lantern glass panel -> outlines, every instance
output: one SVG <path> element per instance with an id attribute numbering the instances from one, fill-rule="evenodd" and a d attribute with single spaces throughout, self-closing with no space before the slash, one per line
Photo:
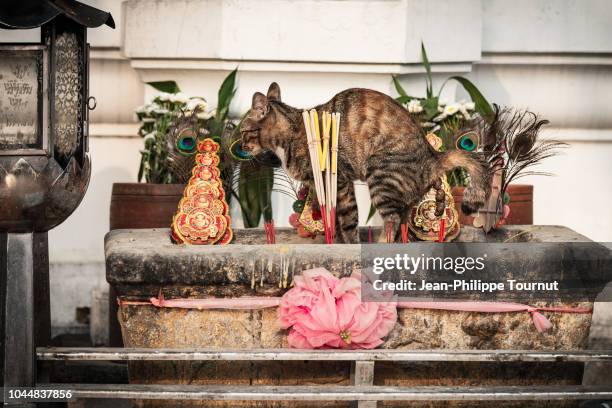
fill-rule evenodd
<path id="1" fill-rule="evenodd" d="M 47 136 L 45 131 L 47 122 L 46 112 L 47 108 L 47 60 L 45 47 L 40 46 L 0 46 L 0 155 L 33 154 L 47 154 Z"/>

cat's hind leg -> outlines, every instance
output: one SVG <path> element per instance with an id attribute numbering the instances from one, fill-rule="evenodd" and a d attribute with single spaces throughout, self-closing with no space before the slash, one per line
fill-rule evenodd
<path id="1" fill-rule="evenodd" d="M 359 243 L 358 224 L 358 212 L 353 181 L 339 178 L 338 183 L 337 197 L 336 214 L 337 223 L 336 232 L 336 240 L 340 243 Z"/>
<path id="2" fill-rule="evenodd" d="M 410 166 L 411 158 L 406 155 L 389 155 L 373 155 L 368 160 L 366 170 L 366 181 L 369 188 L 372 204 L 381 216 L 384 222 L 383 230 L 378 238 L 378 242 L 386 242 L 389 235 L 392 242 L 400 242 L 400 225 L 405 219 L 410 204 L 415 201 L 417 184 L 417 180 L 413 175 L 405 173 Z"/>

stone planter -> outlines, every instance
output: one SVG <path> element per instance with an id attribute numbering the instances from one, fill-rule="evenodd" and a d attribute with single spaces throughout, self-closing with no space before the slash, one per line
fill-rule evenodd
<path id="1" fill-rule="evenodd" d="M 339 276 L 349 274 L 359 267 L 360 245 L 318 245 L 322 240 L 299 239 L 290 229 L 278 229 L 276 245 L 266 245 L 263 230 L 235 230 L 236 243 L 225 246 L 184 247 L 171 244 L 167 230 L 120 230 L 110 232 L 106 238 L 107 279 L 123 300 L 141 300 L 158 295 L 161 287 L 166 298 L 195 297 L 281 296 L 285 291 L 284 282 L 290 283 L 293 275 L 305 269 L 322 266 Z M 397 349 L 487 349 L 566 350 L 585 348 L 591 322 L 591 314 L 549 314 L 554 329 L 538 335 L 528 313 L 486 314 L 445 311 L 399 309 L 397 325 L 381 347 Z M 165 309 L 146 305 L 121 306 L 118 314 L 126 347 L 247 349 L 287 347 L 285 332 L 278 329 L 275 310 L 244 311 Z M 306 384 L 350 384 L 350 367 L 348 362 L 134 362 L 130 364 L 130 380 L 135 383 L 248 384 L 301 385 Z M 583 366 L 576 363 L 551 366 L 537 363 L 390 363 L 376 365 L 375 385 L 524 385 L 581 384 Z M 588 241 L 565 227 L 545 226 L 528 229 L 518 226 L 510 226 L 484 236 L 483 231 L 465 226 L 458 240 L 468 242 L 503 241 L 519 233 L 522 241 Z M 298 404 L 285 403 L 183 402 L 181 406 L 258 406 L 263 407 L 350 406 L 339 402 Z M 451 404 L 443 403 L 412 405 L 403 402 L 382 404 L 378 406 L 491 406 L 472 402 Z M 139 401 L 138 406 L 176 406 L 171 402 Z M 559 406 L 575 406 L 574 402 L 561 402 Z"/>

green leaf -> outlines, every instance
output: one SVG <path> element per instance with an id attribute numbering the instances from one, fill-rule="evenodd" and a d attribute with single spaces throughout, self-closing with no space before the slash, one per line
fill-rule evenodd
<path id="1" fill-rule="evenodd" d="M 366 223 L 370 221 L 373 216 L 374 216 L 376 212 L 376 208 L 371 204 L 370 208 L 366 222 Z"/>
<path id="2" fill-rule="evenodd" d="M 407 95 L 403 95 L 398 97 L 394 99 L 401 104 L 407 104 L 410 100 L 415 99 Z"/>
<path id="3" fill-rule="evenodd" d="M 232 100 L 234 96 L 236 91 L 235 84 L 236 80 L 236 76 L 238 69 L 236 68 L 225 78 L 218 92 L 217 114 L 222 116 L 219 116 L 219 120 L 224 120 L 226 117 Z"/>
<path id="4" fill-rule="evenodd" d="M 224 124 L 227 118 L 229 112 L 229 108 L 236 91 L 235 85 L 238 68 L 236 68 L 225 78 L 218 91 L 218 99 L 215 117 L 210 120 L 209 130 L 212 135 L 219 134 L 223 131 Z"/>
<path id="5" fill-rule="evenodd" d="M 468 93 L 470 97 L 475 104 L 475 109 L 482 117 L 487 117 L 493 114 L 493 110 L 490 103 L 487 100 L 474 84 L 465 77 L 458 76 L 454 76 L 449 78 L 458 81 Z"/>
<path id="6" fill-rule="evenodd" d="M 238 183 L 239 191 L 238 201 L 240 202 L 245 227 L 250 228 L 257 227 L 262 216 L 266 222 L 271 221 L 273 217 L 272 208 L 272 195 L 274 180 L 274 169 L 254 162 L 246 164 L 241 164 Z"/>
<path id="7" fill-rule="evenodd" d="M 273 189 L 274 179 L 274 169 L 271 167 L 263 166 L 260 171 L 260 176 L 258 181 L 260 186 L 259 196 L 260 202 L 260 207 L 262 211 L 262 214 L 265 222 L 269 222 L 273 219 L 272 206 L 272 201 L 271 197 Z"/>
<path id="8" fill-rule="evenodd" d="M 408 103 L 410 100 L 414 99 L 418 99 L 418 98 L 408 95 L 396 76 L 392 76 L 393 83 L 396 90 L 400 96 L 394 99 L 399 103 L 404 104 Z"/>
<path id="9" fill-rule="evenodd" d="M 392 76 L 393 82 L 396 90 L 400 96 L 408 97 L 406 96 L 408 96 L 398 79 L 397 76 Z"/>
<path id="10" fill-rule="evenodd" d="M 174 94 L 180 92 L 180 89 L 178 85 L 175 81 L 170 80 L 168 81 L 161 81 L 147 82 L 147 84 L 151 86 L 157 90 L 161 92 L 171 93 Z"/>
<path id="11" fill-rule="evenodd" d="M 431 120 L 439 114 L 438 109 L 438 97 L 431 97 L 424 100 L 423 105 L 427 120 Z"/>
<path id="12" fill-rule="evenodd" d="M 144 173 L 144 168 L 145 158 L 144 154 L 142 154 L 138 172 L 137 181 L 140 182 L 142 181 Z"/>
<path id="13" fill-rule="evenodd" d="M 241 165 L 239 179 L 239 200 L 242 212 L 244 226 L 247 228 L 253 228 L 258 226 L 261 215 L 261 210 L 259 198 L 259 191 L 257 183 L 251 183 L 249 175 L 252 173 L 248 167 Z"/>
<path id="14" fill-rule="evenodd" d="M 424 44 L 421 41 L 421 51 L 422 63 L 425 68 L 427 76 L 426 81 L 427 87 L 426 92 L 427 90 L 427 98 L 429 98 L 433 97 L 432 75 L 431 70 L 431 66 L 428 59 Z"/>

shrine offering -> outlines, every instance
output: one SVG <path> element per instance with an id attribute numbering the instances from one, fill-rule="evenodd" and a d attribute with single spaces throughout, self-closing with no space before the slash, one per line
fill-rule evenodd
<path id="1" fill-rule="evenodd" d="M 408 225 L 409 229 L 419 240 L 430 241 L 450 241 L 457 237 L 460 231 L 460 226 L 458 218 L 458 213 L 454 205 L 454 201 L 450 187 L 445 176 L 441 181 L 441 189 L 437 190 L 433 188 L 427 193 L 418 204 L 411 209 Z M 443 212 L 439 215 L 436 214 L 436 199 L 437 191 L 442 192 L 445 205 Z"/>
<path id="2" fill-rule="evenodd" d="M 438 302 L 419 299 L 412 302 L 400 300 L 395 304 L 359 301 L 361 280 L 351 279 L 364 269 L 359 245 L 326 244 L 321 233 L 315 238 L 300 238 L 293 229 L 277 227 L 275 245 L 267 245 L 262 229 L 235 229 L 233 246 L 205 245 L 176 246 L 169 243 L 167 230 L 114 230 L 106 238 L 107 279 L 119 295 L 119 318 L 125 347 L 239 350 L 301 348 L 379 348 L 382 354 L 388 349 L 489 350 L 493 348 L 516 350 L 578 350 L 587 346 L 593 302 L 556 301 L 520 302 Z M 220 384 L 240 387 L 250 384 L 281 386 L 309 383 L 327 385 L 350 384 L 350 364 L 339 361 L 211 361 L 129 361 L 130 382 L 141 384 Z M 375 374 L 376 381 L 389 386 L 410 387 L 440 385 L 440 378 L 449 379 L 449 386 L 477 386 L 557 385 L 580 384 L 582 380 L 582 365 L 562 362 L 559 370 L 534 369 L 530 362 L 491 362 L 483 373 L 483 366 L 460 362 L 434 364 L 423 370 L 391 361 Z M 567 259 L 563 264 L 569 266 L 574 258 L 557 242 L 587 242 L 586 238 L 564 227 L 540 226 L 534 229 L 510 225 L 487 234 L 480 228 L 465 225 L 456 239 L 459 243 L 479 242 L 502 243 L 511 240 L 524 244 L 550 242 L 552 252 L 540 251 L 536 257 L 525 257 L 521 245 L 507 244 L 505 257 L 510 279 L 522 270 L 534 274 L 551 259 Z M 249 401 L 233 403 L 204 401 L 192 406 L 249 408 L 267 406 Z M 593 264 L 593 274 L 603 273 L 605 264 Z M 346 407 L 343 401 L 330 401 L 325 407 Z M 297 407 L 293 401 L 278 403 L 276 407 Z M 173 401 L 149 406 L 176 407 Z M 444 249 L 443 244 L 421 245 L 425 247 Z M 378 236 L 382 228 L 373 226 L 373 235 Z M 340 329 L 333 316 L 344 324 Z M 405 247 L 419 246 L 413 241 Z"/>
<path id="3" fill-rule="evenodd" d="M 417 205 L 411 208 L 407 226 L 417 239 L 427 241 L 451 241 L 459 235 L 460 227 L 457 210 L 455 209 L 454 200 L 449 183 L 446 176 L 440 178 L 436 183 L 424 196 Z M 432 132 L 426 135 L 427 141 L 431 144 L 434 149 L 439 150 L 443 146 L 441 138 Z M 476 148 L 478 142 L 471 138 L 461 142 L 470 145 L 472 149 Z M 407 241 L 407 236 L 403 231 L 402 233 L 406 238 L 402 238 L 403 243 Z M 392 242 L 392 237 L 389 237 L 387 241 Z"/>
<path id="4" fill-rule="evenodd" d="M 192 175 L 185 188 L 183 197 L 179 203 L 178 210 L 173 219 L 171 234 L 174 243 L 180 243 L 201 245 L 212 244 L 225 244 L 230 243 L 233 237 L 228 205 L 225 199 L 225 194 L 220 177 L 219 165 L 219 144 L 208 138 L 197 142 L 197 153 L 195 157 L 195 165 L 192 171 Z"/>
<path id="5" fill-rule="evenodd" d="M 327 244 L 333 243 L 335 235 L 337 191 L 337 165 L 338 141 L 340 130 L 340 113 L 322 112 L 321 127 L 319 123 L 319 113 L 313 109 L 309 111 L 303 111 L 303 118 L 307 136 L 311 163 L 317 200 L 321 214 L 323 229 Z M 316 233 L 316 225 L 313 221 L 311 206 L 305 206 L 301 209 L 302 215 L 299 219 L 301 224 L 304 217 L 304 229 L 310 233 Z"/>

